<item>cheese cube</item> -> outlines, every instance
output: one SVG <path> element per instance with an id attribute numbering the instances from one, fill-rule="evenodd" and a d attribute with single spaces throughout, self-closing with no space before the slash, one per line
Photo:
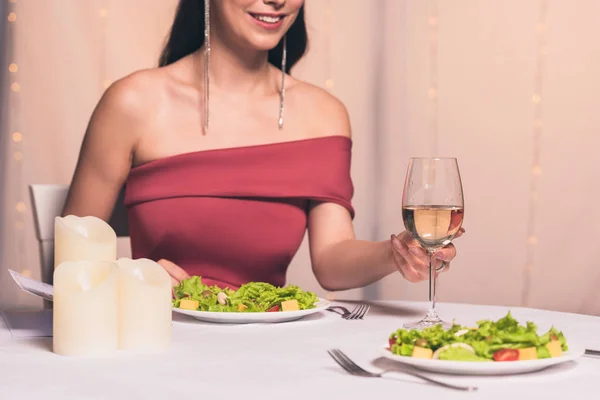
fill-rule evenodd
<path id="1" fill-rule="evenodd" d="M 293 299 L 293 300 L 284 301 L 281 303 L 282 307 L 282 311 L 298 311 L 299 309 L 299 305 L 297 300 Z"/>
<path id="2" fill-rule="evenodd" d="M 198 308 L 199 304 L 200 303 L 196 300 L 182 299 L 179 306 L 180 309 L 195 310 Z"/>
<path id="3" fill-rule="evenodd" d="M 433 353 L 432 349 L 425 348 L 417 346 L 414 346 L 412 354 L 412 357 L 417 358 L 431 359 L 433 355 Z"/>
<path id="4" fill-rule="evenodd" d="M 241 303 L 239 304 L 238 305 L 238 311 L 241 311 L 239 312 L 243 311 L 248 308 L 247 306 Z"/>
<path id="5" fill-rule="evenodd" d="M 533 360 L 537 359 L 537 351 L 535 347 L 530 347 L 532 348 L 528 348 L 520 349 L 518 350 L 519 354 L 519 356 L 518 360 L 520 361 L 529 360 Z"/>
<path id="6" fill-rule="evenodd" d="M 559 357 L 563 355 L 561 344 L 559 341 L 552 341 L 548 343 L 547 342 L 546 346 L 552 358 L 553 357 Z"/>

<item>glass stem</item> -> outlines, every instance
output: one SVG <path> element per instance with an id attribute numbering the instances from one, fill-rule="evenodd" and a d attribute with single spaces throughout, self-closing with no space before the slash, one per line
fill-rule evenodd
<path id="1" fill-rule="evenodd" d="M 434 253 L 429 252 L 429 295 L 430 307 L 429 314 L 435 315 L 436 297 L 436 279 L 437 275 L 434 267 L 433 262 Z"/>

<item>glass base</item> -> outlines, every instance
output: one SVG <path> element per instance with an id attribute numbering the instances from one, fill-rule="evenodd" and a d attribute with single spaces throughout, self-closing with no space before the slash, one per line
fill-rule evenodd
<path id="1" fill-rule="evenodd" d="M 452 327 L 451 323 L 441 320 L 435 311 L 429 311 L 425 317 L 421 320 L 417 322 L 405 323 L 403 326 L 404 329 L 412 330 L 413 329 L 422 330 L 422 329 L 438 325 L 441 325 L 444 330 Z"/>

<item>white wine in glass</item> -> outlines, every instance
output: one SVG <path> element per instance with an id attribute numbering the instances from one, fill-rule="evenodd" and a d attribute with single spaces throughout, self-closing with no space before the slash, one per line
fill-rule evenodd
<path id="1" fill-rule="evenodd" d="M 436 325 L 441 325 L 445 328 L 450 328 L 451 324 L 442 320 L 438 315 L 435 309 L 436 303 L 436 273 L 444 268 L 445 264 L 436 271 L 433 266 L 433 258 L 438 250 L 451 243 L 462 226 L 464 211 L 464 203 L 462 185 L 457 160 L 453 158 L 411 158 L 409 164 L 404 187 L 402 203 L 402 212 L 405 228 L 412 236 L 428 253 L 430 261 L 429 266 L 429 293 L 430 309 L 422 320 L 404 325 L 405 329 L 421 329 Z"/>

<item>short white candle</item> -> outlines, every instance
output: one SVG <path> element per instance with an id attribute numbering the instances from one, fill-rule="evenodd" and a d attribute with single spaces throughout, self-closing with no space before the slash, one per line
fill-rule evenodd
<path id="1" fill-rule="evenodd" d="M 172 333 L 172 291 L 171 280 L 167 272 L 157 263 L 148 259 L 142 259 L 132 260 L 128 258 L 122 258 L 117 261 L 119 268 L 119 345 L 120 349 L 138 352 L 162 352 L 170 346 Z"/>
<path id="2" fill-rule="evenodd" d="M 118 350 L 118 269 L 116 263 L 99 261 L 62 262 L 54 271 L 53 330 L 53 351 L 58 354 L 68 356 L 91 356 L 108 355 Z"/>
<path id="3" fill-rule="evenodd" d="M 104 221 L 94 216 L 79 217 L 71 215 L 64 217 L 56 217 L 55 222 L 55 236 L 54 240 L 55 256 L 55 268 L 62 263 L 68 261 L 116 261 L 117 253 L 117 240 L 115 231 Z"/>

